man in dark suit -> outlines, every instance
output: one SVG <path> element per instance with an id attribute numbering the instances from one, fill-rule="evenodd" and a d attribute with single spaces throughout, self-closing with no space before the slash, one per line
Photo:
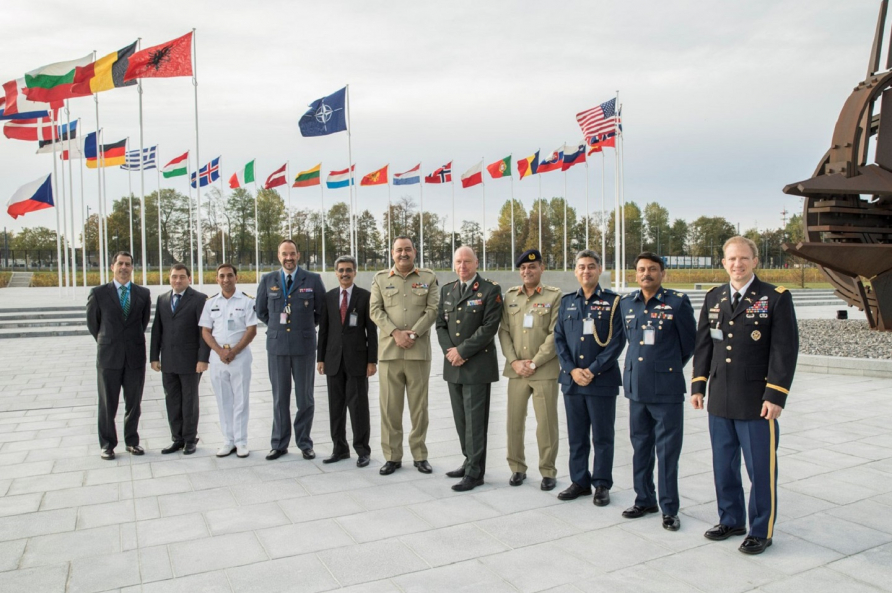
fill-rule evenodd
<path id="1" fill-rule="evenodd" d="M 152 370 L 161 372 L 172 442 L 169 447 L 162 449 L 162 454 L 170 454 L 182 449 L 186 455 L 193 454 L 196 450 L 199 409 L 199 382 L 202 374 L 208 367 L 210 348 L 202 338 L 199 321 L 208 296 L 191 288 L 191 273 L 187 266 L 178 262 L 171 267 L 169 279 L 172 290 L 157 298 L 151 335 L 150 358 Z"/>
<path id="2" fill-rule="evenodd" d="M 112 261 L 113 282 L 93 288 L 88 297 L 86 310 L 87 326 L 97 343 L 98 409 L 98 433 L 103 459 L 110 460 L 115 458 L 114 450 L 118 443 L 115 422 L 120 393 L 123 387 L 125 408 L 124 431 L 127 451 L 134 455 L 144 455 L 144 450 L 139 444 L 138 425 L 141 401 L 145 378 L 146 353 L 145 332 L 150 318 L 151 298 L 150 291 L 131 282 L 133 266 L 132 255 L 126 252 L 117 252 Z"/>
<path id="3" fill-rule="evenodd" d="M 747 554 L 760 554 L 771 545 L 776 516 L 778 421 L 790 390 L 798 357 L 798 327 L 791 295 L 785 288 L 761 282 L 753 272 L 758 265 L 758 248 L 752 240 L 736 235 L 723 245 L 723 264 L 729 276 L 729 284 L 713 288 L 706 294 L 697 329 L 691 402 L 695 409 L 702 409 L 708 381 L 708 414 L 719 523 L 703 534 L 709 540 L 724 540 L 732 536 L 748 534 L 738 550 Z M 751 484 L 747 529 L 747 512 L 740 473 L 741 451 Z"/>
<path id="4" fill-rule="evenodd" d="M 497 284 L 477 275 L 478 259 L 470 247 L 462 246 L 454 253 L 454 268 L 460 279 L 442 286 L 436 323 L 437 337 L 444 355 L 443 377 L 447 382 L 457 431 L 465 460 L 461 468 L 448 472 L 446 476 L 463 478 L 461 482 L 452 486 L 453 490 L 461 492 L 471 490 L 484 483 L 491 384 L 500 378 L 495 341 L 502 313 L 501 290 Z"/>
<path id="5" fill-rule="evenodd" d="M 353 446 L 358 456 L 357 467 L 366 467 L 370 460 L 370 422 L 368 392 L 368 379 L 377 372 L 377 329 L 370 317 L 370 292 L 353 284 L 358 262 L 351 256 L 341 256 L 333 263 L 340 287 L 326 293 L 320 318 L 317 354 L 318 373 L 327 375 L 327 383 L 331 433 L 333 445 L 332 454 L 322 463 L 333 463 L 350 457 L 349 446 L 346 439 L 346 417 L 349 410 L 353 435 Z"/>
<path id="6" fill-rule="evenodd" d="M 321 317 L 325 288 L 319 275 L 297 267 L 300 255 L 293 240 L 285 239 L 278 246 L 278 257 L 283 268 L 262 276 L 256 295 L 256 318 L 268 325 L 267 336 L 268 369 L 272 388 L 274 414 L 271 438 L 271 450 L 265 459 L 274 460 L 287 453 L 292 433 L 290 403 L 293 379 L 297 411 L 293 423 L 295 441 L 305 460 L 316 458 L 310 434 L 314 415 L 314 379 L 313 366 L 316 350 L 316 328 Z"/>

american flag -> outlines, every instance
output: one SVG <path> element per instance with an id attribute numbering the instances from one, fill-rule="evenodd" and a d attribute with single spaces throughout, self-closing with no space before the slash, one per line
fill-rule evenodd
<path id="1" fill-rule="evenodd" d="M 452 163 L 451 161 L 435 171 L 429 176 L 425 176 L 425 183 L 434 183 L 432 184 L 448 183 L 452 181 L 452 173 L 451 169 Z"/>
<path id="2" fill-rule="evenodd" d="M 616 116 L 616 99 L 614 98 L 594 108 L 578 113 L 576 117 L 586 140 L 595 139 L 596 142 L 612 137 L 616 134 L 617 126 L 620 125 L 620 118 Z"/>

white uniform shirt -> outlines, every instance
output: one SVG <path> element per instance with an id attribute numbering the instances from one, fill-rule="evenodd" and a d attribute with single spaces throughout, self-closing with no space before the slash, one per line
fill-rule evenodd
<path id="1" fill-rule="evenodd" d="M 242 338 L 248 327 L 258 325 L 255 309 L 255 300 L 242 292 L 237 291 L 227 300 L 221 293 L 209 298 L 206 302 L 199 322 L 199 326 L 211 329 L 213 337 L 221 347 L 234 347 Z"/>

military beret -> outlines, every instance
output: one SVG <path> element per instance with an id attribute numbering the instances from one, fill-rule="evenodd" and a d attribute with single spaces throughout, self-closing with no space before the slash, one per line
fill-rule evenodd
<path id="1" fill-rule="evenodd" d="M 524 263 L 537 261 L 541 262 L 542 258 L 541 253 L 536 249 L 529 249 L 521 254 L 519 258 L 515 261 L 515 267 L 520 267 Z"/>

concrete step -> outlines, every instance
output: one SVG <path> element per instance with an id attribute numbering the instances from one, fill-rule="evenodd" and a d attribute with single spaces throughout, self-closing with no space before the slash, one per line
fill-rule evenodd
<path id="1" fill-rule="evenodd" d="M 9 282 L 7 286 L 12 288 L 25 287 L 30 287 L 33 273 L 27 272 L 13 272 Z"/>

